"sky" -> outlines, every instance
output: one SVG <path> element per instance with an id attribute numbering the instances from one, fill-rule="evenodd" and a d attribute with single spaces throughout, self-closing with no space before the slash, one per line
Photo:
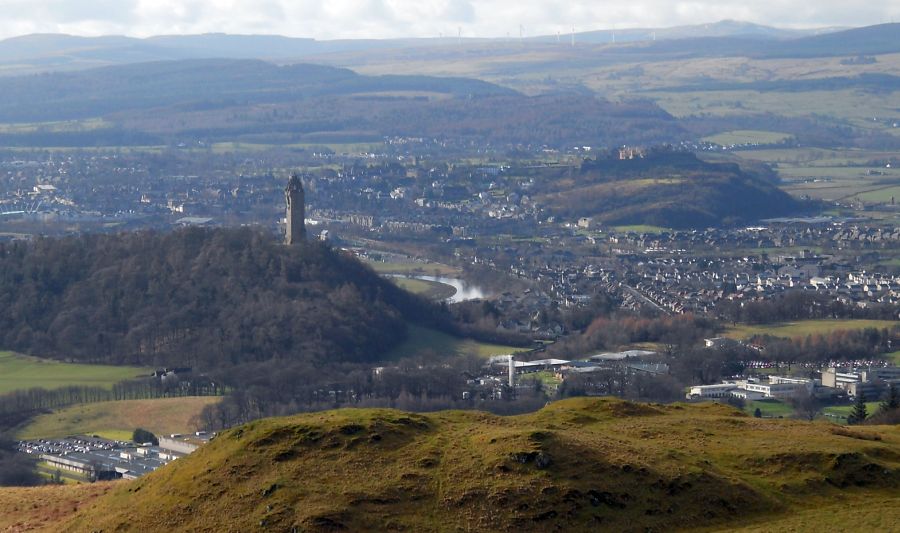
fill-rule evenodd
<path id="1" fill-rule="evenodd" d="M 191 34 L 215 32 L 250 34 L 275 34 L 322 39 L 362 38 L 433 37 L 439 36 L 488 37 L 518 36 L 521 27 L 526 36 L 576 31 L 641 27 L 662 27 L 713 22 L 728 19 L 792 28 L 871 25 L 900 19 L 900 0 L 630 0 L 626 1 L 492 0 L 0 0 L 0 38 L 36 33 L 63 33 L 88 36 L 107 35 L 128 35 L 138 37 L 166 34 Z"/>

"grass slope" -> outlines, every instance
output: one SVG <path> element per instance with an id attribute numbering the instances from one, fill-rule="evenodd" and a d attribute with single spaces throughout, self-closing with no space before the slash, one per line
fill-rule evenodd
<path id="1" fill-rule="evenodd" d="M 20 532 L 37 530 L 54 531 L 59 521 L 70 516 L 80 508 L 112 489 L 115 483 L 95 483 L 89 484 L 33 487 L 35 488 L 16 488 L 6 487 L 0 488 L 0 531 Z"/>
<path id="2" fill-rule="evenodd" d="M 785 532 L 845 531 L 872 532 L 885 532 L 896 531 L 898 516 L 897 507 L 899 498 L 886 495 L 873 495 L 846 490 L 840 501 L 822 499 L 820 504 L 803 509 L 795 510 L 791 514 L 779 517 L 772 521 L 747 525 L 738 524 L 723 530 L 732 533 L 770 533 L 774 531 Z M 809 500 L 811 504 L 819 500 L 813 497 Z"/>
<path id="3" fill-rule="evenodd" d="M 0 394 L 37 387 L 52 389 L 70 386 L 95 386 L 109 388 L 115 383 L 143 375 L 149 375 L 151 369 L 136 367 L 81 364 L 71 364 L 18 354 L 11 352 L 0 352 Z"/>
<path id="4" fill-rule="evenodd" d="M 156 434 L 186 433 L 196 430 L 195 419 L 206 405 L 210 405 L 220 401 L 221 397 L 185 397 L 144 400 L 131 400 L 104 402 L 74 406 L 52 413 L 39 416 L 19 432 L 17 438 L 24 439 L 61 437 L 68 435 L 87 434 L 97 434 L 109 438 L 130 440 L 133 430 L 139 426 Z"/>
<path id="5" fill-rule="evenodd" d="M 768 325 L 741 325 L 729 328 L 724 332 L 725 337 L 736 339 L 745 339 L 757 335 L 769 335 L 788 338 L 805 337 L 809 335 L 828 334 L 834 331 L 847 330 L 855 330 L 869 328 L 890 328 L 900 325 L 900 322 L 887 320 L 848 319 L 842 320 L 820 319 L 822 320 L 808 320 Z"/>
<path id="6" fill-rule="evenodd" d="M 732 528 L 736 523 L 767 529 L 770 520 L 791 522 L 796 515 L 852 499 L 880 502 L 879 522 L 888 524 L 900 522 L 900 427 L 839 428 L 830 424 L 754 419 L 723 405 L 645 405 L 610 399 L 575 399 L 555 403 L 534 414 L 503 418 L 479 412 L 443 412 L 424 415 L 388 410 L 341 410 L 259 421 L 225 432 L 196 453 L 135 482 L 122 483 L 57 528 L 72 531 L 179 530 L 206 531 L 375 531 L 396 530 L 419 531 L 628 531 Z M 855 527 L 853 509 L 819 519 L 830 530 Z"/>
<path id="7" fill-rule="evenodd" d="M 455 337 L 439 331 L 409 324 L 408 337 L 404 342 L 388 354 L 389 359 L 411 357 L 426 354 L 432 354 L 444 356 L 475 355 L 487 358 L 496 355 L 512 354 L 524 348 L 484 343 L 471 339 Z"/>

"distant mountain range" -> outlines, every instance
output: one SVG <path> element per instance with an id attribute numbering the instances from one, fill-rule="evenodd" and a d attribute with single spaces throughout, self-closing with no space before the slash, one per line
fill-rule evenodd
<path id="1" fill-rule="evenodd" d="M 708 37 L 729 37 L 752 38 L 764 40 L 777 40 L 798 38 L 841 31 L 845 28 L 791 29 L 785 29 L 732 20 L 724 20 L 717 23 L 690 25 L 662 28 L 634 28 L 618 30 L 602 30 L 575 33 L 575 42 L 597 44 L 616 43 Z M 541 36 L 532 39 L 547 42 L 562 41 L 563 35 L 558 36 Z M 566 34 L 566 39 L 571 41 L 571 34 Z"/>
<path id="2" fill-rule="evenodd" d="M 190 59 L 177 61 L 162 61 L 106 67 L 72 72 L 58 72 L 39 75 L 0 78 L 0 121 L 19 122 L 83 119 L 124 111 L 176 105 L 191 105 L 192 109 L 290 102 L 321 96 L 333 97 L 363 93 L 428 92 L 457 96 L 512 95 L 514 91 L 475 79 L 414 76 L 361 76 L 347 69 L 308 64 L 276 65 L 259 60 L 239 59 Z"/>
<path id="3" fill-rule="evenodd" d="M 278 65 L 255 59 L 187 59 L 175 61 L 160 61 L 36 75 L 0 77 L 0 123 L 43 124 L 39 127 L 24 127 L 0 133 L 0 146 L 105 146 L 161 144 L 203 141 L 241 141 L 270 144 L 382 141 L 385 137 L 398 136 L 498 144 L 590 145 L 653 144 L 683 138 L 684 133 L 672 117 L 651 102 L 614 103 L 587 93 L 565 93 L 532 97 L 479 79 L 401 75 L 365 76 L 343 68 L 310 64 Z"/>
<path id="4" fill-rule="evenodd" d="M 142 39 L 122 36 L 82 37 L 58 34 L 34 34 L 0 41 L 0 76 L 155 61 L 208 58 L 261 59 L 285 63 L 313 60 L 333 64 L 329 57 L 349 54 L 358 55 L 404 50 L 476 49 L 512 45 L 543 48 L 552 45 L 569 45 L 571 35 L 538 36 L 522 39 L 473 39 L 437 38 L 369 40 L 319 40 L 279 36 L 211 34 L 175 36 L 159 36 Z M 617 51 L 662 54 L 670 53 L 698 55 L 741 55 L 757 57 L 798 57 L 887 53 L 900 52 L 900 24 L 886 24 L 848 30 L 833 28 L 810 30 L 790 30 L 734 21 L 724 21 L 712 24 L 659 28 L 591 31 L 574 34 L 576 43 L 589 49 L 598 46 L 615 46 Z"/>

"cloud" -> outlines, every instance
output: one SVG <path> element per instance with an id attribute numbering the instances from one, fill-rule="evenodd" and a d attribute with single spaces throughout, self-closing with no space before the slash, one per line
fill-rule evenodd
<path id="1" fill-rule="evenodd" d="M 570 30 L 573 25 L 580 31 L 611 28 L 656 27 L 705 23 L 731 19 L 784 27 L 857 26 L 881 23 L 900 18 L 900 2 L 815 0 L 751 2 L 744 0 L 635 0 L 615 2 L 540 0 L 149 0 L 0 0 L 4 21 L 0 28 L 0 38 L 35 32 L 59 32 L 83 35 L 120 34 L 143 36 L 159 34 L 219 32 L 236 33 L 264 33 L 324 39 L 345 38 L 428 37 L 440 35 L 455 35 L 458 30 L 468 37 L 496 37 L 518 34 L 520 24 L 527 35 L 548 34 Z"/>

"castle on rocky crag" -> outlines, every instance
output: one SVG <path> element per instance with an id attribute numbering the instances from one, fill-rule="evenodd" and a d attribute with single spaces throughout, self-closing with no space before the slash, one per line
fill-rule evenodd
<path id="1" fill-rule="evenodd" d="M 286 210 L 285 229 L 285 244 L 290 245 L 300 242 L 306 239 L 305 216 L 305 195 L 301 180 L 297 174 L 292 174 L 285 189 Z"/>

